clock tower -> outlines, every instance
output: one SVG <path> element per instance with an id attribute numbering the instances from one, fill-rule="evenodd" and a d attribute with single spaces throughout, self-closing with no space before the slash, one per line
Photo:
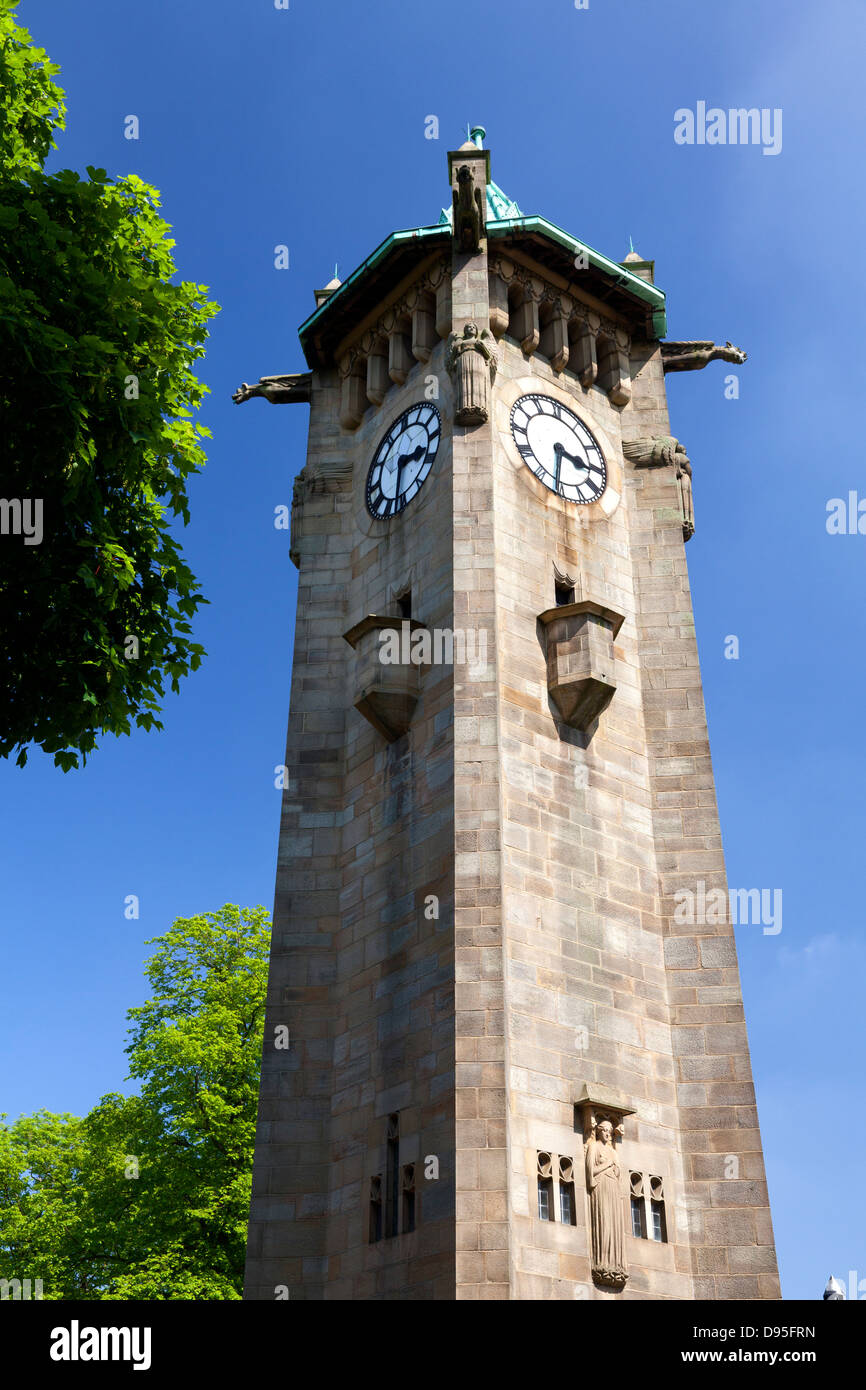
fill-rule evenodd
<path id="1" fill-rule="evenodd" d="M 684 553 L 694 530 L 690 458 L 668 426 L 665 372 L 745 359 L 732 345 L 667 340 L 665 297 L 636 251 L 616 263 L 541 216 L 526 216 L 493 181 L 480 127 L 449 157 L 450 203 L 435 223 L 391 234 L 346 281 L 325 286 L 299 333 L 308 371 L 242 386 L 235 397 L 310 403 L 308 456 L 294 486 L 290 553 L 299 570 L 298 606 L 245 1292 L 250 1299 L 776 1299 L 779 1289 Z"/>

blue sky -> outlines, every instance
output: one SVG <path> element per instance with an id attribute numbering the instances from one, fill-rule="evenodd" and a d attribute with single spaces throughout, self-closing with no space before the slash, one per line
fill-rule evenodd
<path id="1" fill-rule="evenodd" d="M 861 419 L 863 341 L 857 314 L 865 275 L 861 92 L 866 13 L 854 0 L 780 6 L 767 0 L 696 6 L 693 0 L 594 0 L 581 12 L 568 0 L 492 3 L 296 0 L 283 12 L 269 0 L 149 0 L 147 5 L 24 0 L 18 15 L 62 68 L 70 115 L 52 166 L 135 172 L 161 189 L 182 276 L 207 284 L 222 308 L 201 373 L 211 388 L 202 416 L 213 432 L 207 470 L 193 481 L 185 550 L 211 602 L 196 624 L 209 657 L 166 708 L 164 733 L 106 741 L 85 771 L 63 775 L 37 752 L 24 771 L 0 765 L 3 951 L 1 1108 L 14 1115 L 44 1107 L 81 1113 L 125 1078 L 125 1009 L 142 998 L 144 943 L 178 916 L 233 903 L 271 905 L 279 817 L 272 769 L 283 759 L 297 576 L 273 517 L 304 461 L 307 410 L 230 402 L 239 381 L 304 367 L 295 332 L 338 262 L 344 277 L 392 230 L 436 221 L 448 194 L 445 156 L 472 122 L 486 125 L 494 178 L 527 214 L 540 213 L 617 260 L 632 238 L 668 294 L 669 337 L 729 339 L 748 350 L 737 401 L 724 399 L 724 366 L 668 378 L 672 428 L 692 457 L 697 528 L 688 556 L 730 884 L 783 890 L 783 931 L 774 937 L 746 925 L 737 934 L 784 1296 L 818 1298 L 828 1273 L 866 1278 L 866 1220 L 859 1196 L 866 1131 L 863 1078 L 863 697 L 866 638 L 862 599 L 866 536 L 826 533 L 827 500 L 865 489 Z M 673 112 L 698 103 L 783 110 L 782 153 L 770 157 L 754 146 L 677 146 Z M 289 245 L 290 270 L 274 270 L 273 247 Z M 126 115 L 140 117 L 140 140 L 124 140 Z M 140 896 L 140 920 L 124 919 L 126 895 Z M 427 115 L 439 116 L 440 139 L 424 139 Z M 739 660 L 724 659 L 729 634 L 740 638 Z"/>

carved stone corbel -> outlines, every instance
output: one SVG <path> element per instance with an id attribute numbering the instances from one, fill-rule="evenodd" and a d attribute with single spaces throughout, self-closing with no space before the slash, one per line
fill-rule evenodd
<path id="1" fill-rule="evenodd" d="M 569 326 L 570 336 L 570 362 L 582 386 L 587 390 L 595 383 L 598 373 L 598 368 L 595 332 L 584 319 L 573 320 Z"/>
<path id="2" fill-rule="evenodd" d="M 489 417 L 489 396 L 498 365 L 498 355 L 492 334 L 486 329 L 480 331 L 475 323 L 465 324 L 462 334 L 452 333 L 446 363 L 455 385 L 455 424 L 476 425 L 486 422 Z"/>
<path id="3" fill-rule="evenodd" d="M 509 324 L 508 285 L 502 277 L 498 264 L 489 269 L 488 278 L 489 320 L 491 330 L 497 340 L 507 332 Z"/>
<path id="4" fill-rule="evenodd" d="M 628 335 L 623 329 L 617 328 L 614 333 L 611 378 L 607 395 L 613 405 L 621 407 L 625 406 L 631 399 L 630 342 Z"/>
<path id="5" fill-rule="evenodd" d="M 435 325 L 436 331 L 441 339 L 446 339 L 450 334 L 452 327 L 452 286 L 450 276 L 445 276 L 439 282 L 436 288 L 436 311 Z"/>
<path id="6" fill-rule="evenodd" d="M 429 362 L 436 343 L 435 313 L 434 302 L 429 293 L 421 293 L 418 297 L 412 311 L 411 351 L 415 359 L 420 362 Z"/>
<path id="7" fill-rule="evenodd" d="M 530 277 L 517 276 L 512 283 L 512 288 L 509 294 L 510 313 L 509 322 L 509 331 L 519 342 L 522 350 L 526 356 L 532 356 L 540 345 L 539 304 L 541 286 L 536 286 Z"/>
<path id="8" fill-rule="evenodd" d="M 409 325 L 406 320 L 398 318 L 388 335 L 388 374 L 391 381 L 398 385 L 403 385 L 414 363 L 414 359 L 410 351 L 408 337 Z"/>
<path id="9" fill-rule="evenodd" d="M 381 339 L 377 339 L 372 346 L 367 358 L 366 391 L 367 400 L 373 405 L 381 405 L 387 392 L 389 383 L 387 350 Z"/>
<path id="10" fill-rule="evenodd" d="M 628 343 L 627 337 L 618 330 L 604 328 L 599 334 L 597 342 L 598 374 L 597 382 L 605 391 L 611 403 L 617 406 L 624 406 L 631 398 L 630 368 L 627 348 L 623 346 L 620 339 L 622 335 Z"/>
<path id="11" fill-rule="evenodd" d="M 569 358 L 568 318 L 560 299 L 556 299 L 544 303 L 539 315 L 540 324 L 539 352 L 548 358 L 554 371 L 558 373 L 564 370 Z"/>
<path id="12" fill-rule="evenodd" d="M 339 365 L 340 375 L 342 379 L 341 394 L 340 423 L 343 430 L 352 431 L 359 427 L 368 404 L 366 390 L 366 363 L 359 354 L 352 352 L 342 359 Z"/>

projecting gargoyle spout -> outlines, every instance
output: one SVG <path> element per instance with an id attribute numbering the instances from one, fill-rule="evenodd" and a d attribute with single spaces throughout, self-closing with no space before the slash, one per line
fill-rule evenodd
<path id="1" fill-rule="evenodd" d="M 661 349 L 664 373 L 701 369 L 713 360 L 720 360 L 741 366 L 747 359 L 746 352 L 734 346 L 728 341 L 724 346 L 715 344 L 710 340 L 693 340 L 695 341 L 661 342 Z"/>
<path id="2" fill-rule="evenodd" d="M 259 382 L 253 385 L 244 382 L 232 396 L 234 403 L 240 404 L 255 396 L 263 397 L 273 404 L 290 403 L 309 403 L 311 398 L 312 372 L 261 377 Z"/>

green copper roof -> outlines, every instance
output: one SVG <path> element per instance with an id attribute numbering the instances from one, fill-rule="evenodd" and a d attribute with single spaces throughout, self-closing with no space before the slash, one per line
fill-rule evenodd
<path id="1" fill-rule="evenodd" d="M 492 181 L 486 185 L 487 221 L 503 221 L 520 218 L 523 214 L 517 204 L 512 200 L 497 185 Z M 453 218 L 453 211 L 450 207 L 442 210 L 439 221 L 440 225 L 446 224 L 451 225 Z"/>

